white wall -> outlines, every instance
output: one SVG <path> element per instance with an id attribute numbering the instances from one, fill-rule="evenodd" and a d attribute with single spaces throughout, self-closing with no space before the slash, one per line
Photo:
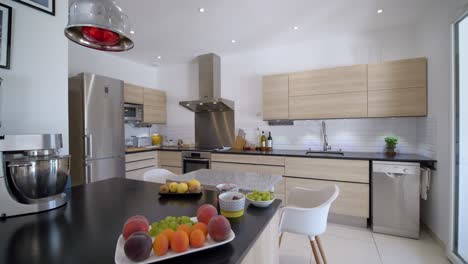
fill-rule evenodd
<path id="1" fill-rule="evenodd" d="M 462 0 L 450 0 L 448 1 L 432 1 L 432 6 L 426 13 L 425 19 L 421 22 L 418 32 L 418 54 L 428 57 L 429 114 L 427 119 L 423 120 L 420 130 L 422 153 L 429 154 L 437 160 L 437 170 L 434 175 L 428 201 L 423 203 L 423 222 L 445 243 L 449 243 L 450 226 L 451 168 L 453 157 L 450 147 L 452 138 L 451 117 L 451 111 L 453 107 L 451 89 L 451 44 L 451 23 L 457 18 L 457 14 L 468 1 Z"/>
<path id="2" fill-rule="evenodd" d="M 140 64 L 114 55 L 113 53 L 94 50 L 83 47 L 74 43 L 70 43 L 68 48 L 69 60 L 68 76 L 74 76 L 82 72 L 96 73 L 97 74 L 113 78 L 144 87 L 157 89 L 156 82 L 156 69 L 152 66 Z M 149 129 L 145 128 L 135 128 L 128 124 L 125 124 L 125 137 L 127 138 L 131 136 L 148 136 L 151 134 L 161 130 L 161 127 L 155 126 Z"/>
<path id="3" fill-rule="evenodd" d="M 0 76 L 5 79 L 0 103 L 3 125 L 0 129 L 0 134 L 41 133 L 62 133 L 64 141 L 64 148 L 62 153 L 68 153 L 68 49 L 68 41 L 64 35 L 63 31 L 67 21 L 67 1 L 56 1 L 56 16 L 52 16 L 9 0 L 1 2 L 13 8 L 11 70 L 0 69 Z"/>
<path id="4" fill-rule="evenodd" d="M 331 36 L 325 36 L 319 41 L 312 41 L 291 46 L 253 51 L 252 52 L 223 56 L 221 64 L 222 97 L 236 101 L 236 127 L 246 130 L 249 140 L 255 140 L 256 128 L 263 130 L 272 130 L 276 148 L 291 149 L 321 148 L 319 121 L 297 121 L 295 127 L 269 127 L 262 119 L 262 75 L 297 71 L 318 68 L 374 62 L 414 57 L 418 49 L 416 42 L 416 26 L 407 26 L 359 35 L 335 37 Z M 333 120 L 327 121 L 329 125 L 329 138 L 332 145 L 339 146 L 346 151 L 373 151 L 382 152 L 384 144 L 383 137 L 390 135 L 397 135 L 401 137 L 400 151 L 415 153 L 418 147 L 417 125 L 420 121 L 414 118 L 405 119 L 379 119 Z M 198 68 L 196 64 L 191 63 L 184 65 L 175 65 L 158 68 L 158 87 L 167 91 L 169 96 L 167 134 L 174 138 L 181 138 L 185 141 L 193 141 L 194 135 L 193 131 L 194 121 L 193 113 L 179 106 L 178 101 L 198 98 Z"/>

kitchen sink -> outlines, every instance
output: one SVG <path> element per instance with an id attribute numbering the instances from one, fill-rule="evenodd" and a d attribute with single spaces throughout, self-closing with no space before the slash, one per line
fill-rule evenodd
<path id="1" fill-rule="evenodd" d="M 343 156 L 344 154 L 343 152 L 339 151 L 308 151 L 307 150 L 306 155 L 334 155 Z"/>

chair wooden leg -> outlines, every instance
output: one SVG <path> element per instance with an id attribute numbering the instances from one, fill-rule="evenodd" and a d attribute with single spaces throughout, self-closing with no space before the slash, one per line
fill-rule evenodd
<path id="1" fill-rule="evenodd" d="M 279 248 L 281 245 L 282 239 L 283 237 L 283 233 L 281 233 L 279 237 Z"/>
<path id="2" fill-rule="evenodd" d="M 315 260 L 315 261 L 317 264 L 321 264 L 321 262 L 319 254 L 315 244 L 315 241 L 311 240 L 310 241 L 310 245 L 311 245 Z"/>
<path id="3" fill-rule="evenodd" d="M 327 262 L 326 258 L 325 253 L 322 246 L 321 239 L 320 240 L 319 236 L 317 236 L 315 237 L 319 250 L 323 260 L 324 264 L 327 264 Z"/>

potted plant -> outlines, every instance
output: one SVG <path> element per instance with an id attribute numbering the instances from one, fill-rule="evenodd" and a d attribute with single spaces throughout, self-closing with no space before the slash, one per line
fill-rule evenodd
<path id="1" fill-rule="evenodd" d="M 395 149 L 397 144 L 398 144 L 398 137 L 393 136 L 389 136 L 384 139 L 386 143 L 386 155 L 392 157 L 396 155 Z"/>

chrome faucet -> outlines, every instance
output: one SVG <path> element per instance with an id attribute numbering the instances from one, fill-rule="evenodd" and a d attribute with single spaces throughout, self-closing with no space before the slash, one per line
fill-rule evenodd
<path id="1" fill-rule="evenodd" d="M 331 150 L 332 149 L 330 145 L 329 147 L 327 132 L 326 131 L 326 122 L 324 121 L 322 121 L 322 129 L 323 145 L 323 151 L 326 152 Z"/>

